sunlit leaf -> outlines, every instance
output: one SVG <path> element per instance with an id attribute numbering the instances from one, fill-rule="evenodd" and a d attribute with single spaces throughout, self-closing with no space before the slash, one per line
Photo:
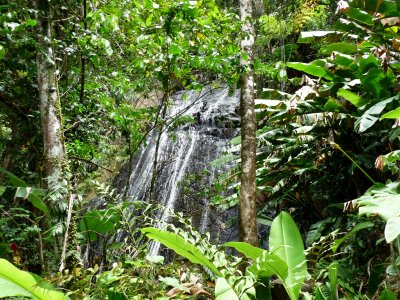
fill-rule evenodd
<path id="1" fill-rule="evenodd" d="M 141 229 L 141 232 L 147 236 L 148 238 L 153 239 L 161 243 L 167 247 L 173 250 L 178 254 L 185 257 L 194 263 L 200 264 L 207 267 L 211 270 L 218 276 L 223 276 L 220 272 L 208 258 L 203 255 L 195 246 L 191 244 L 186 241 L 181 237 L 175 233 L 165 231 L 150 227 Z"/>
<path id="2" fill-rule="evenodd" d="M 37 300 L 46 300 L 50 299 L 55 300 L 66 300 L 70 298 L 57 291 L 48 284 L 43 281 L 39 276 L 33 275 L 29 272 L 21 271 L 6 260 L 0 258 L 0 298 L 7 297 L 28 297 Z"/>
<path id="3" fill-rule="evenodd" d="M 379 115 L 385 108 L 387 104 L 393 101 L 393 100 L 398 97 L 392 97 L 390 98 L 379 102 L 371 107 L 366 111 L 364 113 L 355 123 L 355 127 L 356 131 L 360 133 L 365 131 L 375 124 L 378 119 L 379 119 Z"/>
<path id="4" fill-rule="evenodd" d="M 314 64 L 310 63 L 292 62 L 288 62 L 287 65 L 289 67 L 298 70 L 317 77 L 323 77 L 329 80 L 333 78 L 332 74 L 326 70 L 324 68 Z"/>
<path id="5" fill-rule="evenodd" d="M 395 119 L 400 118 L 400 107 L 396 108 L 396 109 L 386 113 L 382 115 L 380 119 L 382 120 L 383 119 Z"/>
<path id="6" fill-rule="evenodd" d="M 337 93 L 338 96 L 341 96 L 353 104 L 354 106 L 359 107 L 364 106 L 368 101 L 350 91 L 345 89 L 339 89 Z"/>
<path id="7" fill-rule="evenodd" d="M 301 287 L 307 274 L 307 269 L 306 258 L 304 252 L 304 245 L 298 228 L 291 216 L 286 212 L 281 212 L 274 220 L 271 227 L 269 240 L 270 252 L 276 255 L 286 263 L 288 267 L 288 274 L 284 281 L 285 288 L 291 300 L 298 300 Z"/>

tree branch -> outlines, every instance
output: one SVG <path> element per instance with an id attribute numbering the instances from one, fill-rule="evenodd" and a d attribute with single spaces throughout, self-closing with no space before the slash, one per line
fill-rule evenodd
<path id="1" fill-rule="evenodd" d="M 90 160 L 84 158 L 73 156 L 68 156 L 69 159 L 81 161 L 94 165 L 111 173 L 114 173 L 114 171 L 112 171 L 112 170 L 102 166 Z"/>

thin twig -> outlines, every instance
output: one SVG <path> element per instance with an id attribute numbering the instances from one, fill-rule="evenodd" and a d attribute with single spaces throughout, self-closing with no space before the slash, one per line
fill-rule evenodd
<path id="1" fill-rule="evenodd" d="M 114 173 L 114 171 L 112 171 L 112 170 L 102 166 L 90 160 L 84 158 L 73 156 L 69 156 L 69 159 L 72 159 L 86 162 L 87 163 L 94 165 L 111 173 Z"/>

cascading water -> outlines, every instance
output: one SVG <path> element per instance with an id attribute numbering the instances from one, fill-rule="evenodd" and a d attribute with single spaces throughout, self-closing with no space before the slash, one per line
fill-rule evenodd
<path id="1" fill-rule="evenodd" d="M 221 170 L 216 170 L 210 166 L 210 162 L 216 159 L 228 148 L 230 139 L 238 132 L 234 129 L 238 124 L 239 120 L 235 111 L 239 103 L 239 96 L 238 91 L 229 97 L 227 88 L 213 90 L 210 86 L 199 93 L 192 91 L 179 92 L 173 96 L 174 104 L 168 109 L 167 116 L 171 118 L 178 115 L 194 117 L 196 123 L 182 126 L 170 133 L 166 130 L 161 134 L 158 147 L 158 163 L 156 180 L 151 194 L 150 190 L 153 173 L 153 162 L 155 158 L 157 133 L 150 137 L 146 146 L 132 160 L 130 183 L 127 196 L 133 200 L 148 200 L 149 195 L 164 207 L 157 217 L 160 222 L 167 221 L 169 210 L 180 211 L 192 218 L 193 225 L 201 232 L 212 231 L 214 238 L 220 238 L 221 230 L 220 221 L 208 204 L 208 199 L 203 199 L 196 194 L 201 194 L 202 189 L 209 187 Z M 189 184 L 190 195 L 185 194 L 182 190 L 181 181 L 187 181 L 190 175 L 202 172 L 208 174 L 207 178 L 202 178 L 200 183 L 195 181 Z M 160 243 L 151 243 L 150 248 L 150 255 L 156 255 L 160 247 Z"/>

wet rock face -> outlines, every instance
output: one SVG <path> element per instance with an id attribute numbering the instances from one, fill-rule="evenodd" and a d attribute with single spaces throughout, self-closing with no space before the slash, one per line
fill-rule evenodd
<path id="1" fill-rule="evenodd" d="M 226 170 L 218 170 L 210 166 L 210 162 L 218 158 L 229 146 L 229 141 L 239 132 L 234 128 L 238 128 L 239 120 L 236 111 L 239 104 L 239 92 L 229 97 L 227 89 L 214 90 L 207 88 L 200 93 L 192 91 L 179 92 L 173 96 L 174 102 L 168 112 L 168 117 L 179 116 L 192 120 L 187 124 L 181 125 L 170 131 L 166 130 L 161 136 L 158 148 L 158 160 L 157 177 L 152 194 L 156 201 L 169 209 L 173 209 L 177 212 L 183 212 L 185 216 L 192 218 L 194 226 L 201 232 L 211 232 L 213 238 L 225 240 L 230 239 L 230 233 L 221 229 L 223 220 L 208 204 L 208 194 L 204 191 L 210 188 L 212 182 L 218 175 Z M 153 163 L 156 150 L 156 141 L 159 134 L 155 132 L 148 140 L 147 146 L 134 156 L 132 160 L 128 197 L 133 200 L 149 200 L 151 180 L 153 173 Z M 116 181 L 126 182 L 127 171 L 121 171 L 121 177 Z M 165 221 L 168 216 L 167 211 L 161 211 L 158 218 Z M 158 249 L 156 246 L 152 253 L 157 253 Z"/>

